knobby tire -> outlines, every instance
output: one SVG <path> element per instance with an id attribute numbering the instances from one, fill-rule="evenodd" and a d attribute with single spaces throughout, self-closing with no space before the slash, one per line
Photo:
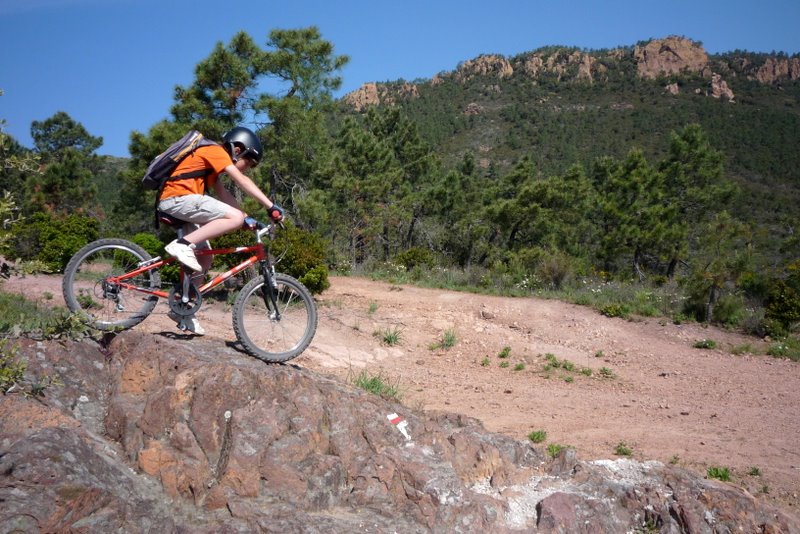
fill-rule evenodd
<path id="1" fill-rule="evenodd" d="M 259 276 L 246 284 L 239 293 L 234 304 L 233 315 L 233 327 L 238 340 L 249 354 L 266 362 L 278 363 L 287 361 L 301 354 L 311 342 L 315 334 L 317 326 L 317 312 L 315 303 L 309 291 L 301 282 L 290 276 L 279 273 L 274 275 L 275 294 L 280 313 L 280 319 L 276 318 L 271 304 L 267 307 L 262 289 L 264 285 L 264 276 Z"/>
<path id="2" fill-rule="evenodd" d="M 65 301 L 70 311 L 84 317 L 89 325 L 100 330 L 112 331 L 130 328 L 142 322 L 152 311 L 157 303 L 158 297 L 124 289 L 103 282 L 109 277 L 120 275 L 133 270 L 140 263 L 152 258 L 142 247 L 124 239 L 102 239 L 88 244 L 82 248 L 72 257 L 65 270 L 62 285 Z M 148 271 L 126 282 L 145 288 L 156 289 L 160 288 L 160 279 L 157 272 Z"/>

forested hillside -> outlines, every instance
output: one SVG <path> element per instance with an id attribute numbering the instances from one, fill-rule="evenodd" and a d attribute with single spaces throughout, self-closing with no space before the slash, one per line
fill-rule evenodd
<path id="1" fill-rule="evenodd" d="M 331 96 L 340 84 L 339 71 L 347 61 L 314 29 L 271 31 L 265 50 L 244 32 L 219 45 L 197 66 L 195 82 L 176 89 L 170 117 L 144 133 L 133 131 L 127 170 L 93 154 L 99 141 L 64 113 L 35 126 L 36 150 L 30 151 L 3 136 L 4 182 L 24 217 L 8 238 L 5 256 L 44 262 L 49 269 L 59 269 L 82 242 L 100 235 L 130 235 L 153 249 L 170 240 L 163 230 L 153 242 L 152 194 L 143 192 L 138 181 L 148 161 L 191 127 L 213 138 L 246 119 L 257 123 L 268 154 L 253 177 L 288 210 L 294 246 L 315 251 L 299 264 L 315 273 L 304 281 L 323 290 L 325 269 L 364 272 L 519 294 L 546 290 L 577 291 L 633 283 L 634 295 L 650 312 L 744 326 L 756 332 L 786 335 L 800 318 L 800 241 L 797 236 L 800 197 L 800 58 L 740 51 L 709 56 L 699 44 L 677 36 L 612 50 L 589 51 L 551 46 L 509 57 L 485 54 L 425 80 L 370 83 L 337 102 Z M 628 302 L 605 303 L 608 314 L 627 315 Z M 277 92 L 265 93 L 260 82 L 268 78 L 280 81 Z"/>
<path id="2" fill-rule="evenodd" d="M 588 169 L 595 160 L 603 157 L 624 158 L 631 149 L 640 149 L 647 160 L 654 161 L 667 156 L 670 133 L 693 123 L 700 125 L 712 147 L 722 153 L 725 175 L 744 191 L 731 209 L 739 217 L 758 226 L 768 224 L 772 238 L 791 233 L 800 213 L 800 109 L 800 58 L 738 51 L 714 56 L 707 55 L 699 44 L 682 38 L 669 38 L 620 49 L 592 51 L 563 47 L 549 47 L 507 58 L 491 54 L 463 62 L 455 71 L 440 73 L 430 80 L 368 84 L 344 98 L 346 110 L 364 111 L 372 107 L 399 107 L 418 127 L 421 135 L 451 168 L 466 155 L 473 156 L 485 174 L 505 173 L 524 156 L 530 158 L 541 177 L 561 173 L 576 163 Z"/>

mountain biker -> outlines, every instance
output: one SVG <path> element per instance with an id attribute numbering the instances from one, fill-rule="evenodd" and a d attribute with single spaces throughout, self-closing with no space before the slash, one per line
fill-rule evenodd
<path id="1" fill-rule="evenodd" d="M 263 157 L 263 147 L 255 133 L 244 127 L 236 127 L 224 134 L 220 145 L 201 146 L 183 160 L 172 173 L 173 178 L 167 181 L 159 197 L 158 210 L 185 222 L 184 236 L 169 243 L 165 248 L 166 252 L 190 269 L 197 272 L 195 276 L 202 278 L 211 266 L 212 256 L 195 257 L 194 248 L 211 248 L 208 240 L 241 228 L 247 215 L 219 178 L 222 173 L 227 174 L 237 186 L 257 200 L 268 212 L 271 218 L 277 222 L 283 219 L 283 210 L 270 200 L 244 171 L 255 167 Z M 203 335 L 204 330 L 194 316 L 190 321 L 183 320 L 184 327 L 196 334 Z M 169 317 L 180 324 L 181 318 L 171 312 Z M 216 198 L 207 195 L 208 190 L 213 188 Z M 179 176 L 187 174 L 193 175 L 183 178 Z"/>

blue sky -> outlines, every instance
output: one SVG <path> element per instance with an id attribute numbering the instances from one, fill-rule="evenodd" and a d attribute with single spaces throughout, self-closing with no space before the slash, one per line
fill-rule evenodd
<path id="1" fill-rule="evenodd" d="M 169 116 L 174 86 L 191 84 L 196 64 L 208 56 L 217 42 L 227 43 L 236 32 L 244 30 L 263 48 L 270 30 L 318 26 L 324 38 L 334 44 L 336 53 L 350 56 L 350 64 L 342 71 L 343 85 L 338 97 L 370 81 L 428 78 L 486 52 L 509 56 L 549 45 L 567 45 L 590 49 L 609 48 L 667 35 L 682 35 L 701 42 L 710 54 L 741 49 L 759 52 L 782 51 L 792 55 L 800 52 L 800 0 L 515 0 L 299 0 L 232 2 L 201 0 L 0 0 L 0 117 L 6 120 L 5 132 L 30 147 L 30 124 L 63 110 L 105 142 L 97 153 L 127 157 L 130 131 L 147 131 L 153 124 Z"/>

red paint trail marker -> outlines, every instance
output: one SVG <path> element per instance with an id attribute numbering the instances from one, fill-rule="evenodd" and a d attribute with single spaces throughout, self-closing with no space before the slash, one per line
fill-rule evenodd
<path id="1" fill-rule="evenodd" d="M 408 422 L 396 413 L 392 413 L 387 415 L 387 419 L 401 432 L 407 441 L 411 441 L 411 437 L 407 430 Z"/>

